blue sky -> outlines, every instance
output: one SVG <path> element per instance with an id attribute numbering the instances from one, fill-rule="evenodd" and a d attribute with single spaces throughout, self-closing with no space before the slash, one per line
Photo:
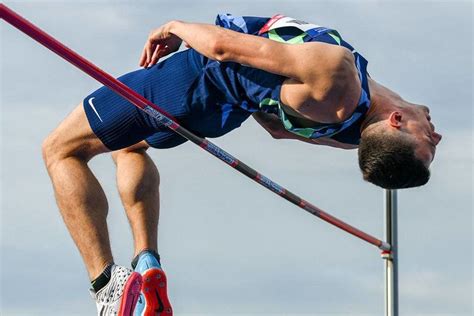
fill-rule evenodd
<path id="1" fill-rule="evenodd" d="M 213 23 L 216 13 L 268 16 L 279 13 L 335 28 L 368 59 L 370 76 L 401 94 L 405 99 L 430 106 L 435 124 L 444 137 L 432 168 L 432 181 L 425 187 L 399 192 L 400 262 L 400 307 L 402 315 L 471 315 L 473 288 L 473 100 L 472 3 L 468 1 L 391 1 L 203 1 L 53 1 L 49 2 L 5 1 L 12 8 L 114 76 L 136 69 L 141 48 L 150 30 L 172 19 Z M 159 250 L 169 279 L 170 295 L 177 315 L 381 315 L 383 311 L 383 263 L 377 249 L 322 222 L 248 180 L 188 142 L 175 149 L 150 152 L 161 173 L 162 210 L 159 231 Z M 96 309 L 88 293 L 88 279 L 80 258 L 60 218 L 46 171 L 41 160 L 41 140 L 89 93 L 98 88 L 99 84 L 8 25 L 1 23 L 1 219 L 1 315 L 92 315 Z M 256 169 L 327 211 L 372 234 L 383 237 L 383 191 L 363 182 L 358 170 L 355 151 L 346 151 L 272 139 L 250 119 L 239 129 L 214 141 L 219 145 Z M 108 154 L 91 161 L 92 166 L 109 197 L 109 222 L 113 249 L 117 263 L 128 265 L 133 252 L 130 231 L 114 185 L 114 166 Z"/>

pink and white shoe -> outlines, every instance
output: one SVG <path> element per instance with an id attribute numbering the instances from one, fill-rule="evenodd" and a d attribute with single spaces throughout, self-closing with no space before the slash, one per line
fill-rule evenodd
<path id="1" fill-rule="evenodd" d="M 93 298 L 95 299 L 98 313 L 99 316 L 133 316 L 134 311 L 142 286 L 142 278 L 140 274 L 122 266 L 113 265 L 111 271 L 111 279 L 103 288 L 96 293 L 92 290 L 90 290 Z"/>

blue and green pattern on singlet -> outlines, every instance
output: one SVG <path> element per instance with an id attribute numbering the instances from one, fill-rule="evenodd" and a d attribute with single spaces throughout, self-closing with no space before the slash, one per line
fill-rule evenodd
<path id="1" fill-rule="evenodd" d="M 329 124 L 315 123 L 315 127 L 307 128 L 298 127 L 285 112 L 281 106 L 280 97 L 281 86 L 286 78 L 281 76 L 235 63 L 224 63 L 212 62 L 208 63 L 208 77 L 211 82 L 224 93 L 232 95 L 234 100 L 239 100 L 240 108 L 249 112 L 262 111 L 277 114 L 280 118 L 285 129 L 300 136 L 313 139 L 323 137 L 329 137 L 341 142 L 351 144 L 358 144 L 360 140 L 360 126 L 370 105 L 370 97 L 367 78 L 367 61 L 349 44 L 344 40 L 336 30 L 318 26 L 303 30 L 292 26 L 283 26 L 263 32 L 259 32 L 271 18 L 233 16 L 229 14 L 218 14 L 216 21 L 216 25 L 239 32 L 261 36 L 280 42 L 291 44 L 300 44 L 306 42 L 316 41 L 345 47 L 353 53 L 362 88 L 362 92 L 357 106 L 351 117 L 341 123 Z M 304 24 L 307 22 L 292 19 L 293 22 Z M 232 109 L 227 115 L 232 116 Z M 222 83 L 215 82 L 223 79 Z"/>

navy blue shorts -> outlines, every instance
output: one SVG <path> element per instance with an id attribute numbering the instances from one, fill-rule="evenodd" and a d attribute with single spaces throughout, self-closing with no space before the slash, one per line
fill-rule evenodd
<path id="1" fill-rule="evenodd" d="M 184 127 L 192 126 L 191 131 L 202 137 L 215 137 L 223 135 L 234 128 L 210 131 L 208 126 L 220 126 L 221 114 L 215 115 L 216 125 L 208 120 L 213 120 L 214 114 L 204 120 L 195 115 L 185 101 L 188 92 L 197 82 L 203 71 L 201 66 L 196 61 L 196 54 L 190 50 L 176 53 L 171 57 L 148 69 L 142 69 L 126 74 L 117 79 L 152 102 L 174 117 Z M 102 87 L 85 98 L 83 104 L 90 126 L 97 137 L 111 150 L 122 149 L 144 140 L 153 148 L 171 148 L 186 142 L 184 138 L 161 125 L 153 118 L 108 88 Z M 239 126 L 248 116 L 235 117 L 240 122 L 235 122 L 234 126 Z"/>

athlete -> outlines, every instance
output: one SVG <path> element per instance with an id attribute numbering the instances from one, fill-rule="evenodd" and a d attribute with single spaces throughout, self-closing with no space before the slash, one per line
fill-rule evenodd
<path id="1" fill-rule="evenodd" d="M 366 60 L 334 30 L 279 15 L 270 18 L 244 17 L 221 14 L 216 18 L 216 25 L 200 24 L 172 21 L 152 31 L 147 39 L 140 62 L 143 69 L 126 74 L 118 79 L 176 118 L 183 126 L 203 137 L 219 137 L 240 126 L 251 115 L 276 139 L 283 138 L 346 149 L 358 149 L 360 166 L 364 179 L 384 188 L 405 188 L 423 185 L 429 180 L 429 168 L 442 135 L 434 131 L 428 107 L 411 103 L 369 77 Z M 159 172 L 145 151 L 150 147 L 163 149 L 178 146 L 187 140 L 165 128 L 105 86 L 88 96 L 45 140 L 43 148 L 44 159 L 53 184 L 58 205 L 65 222 L 83 258 L 92 282 L 92 294 L 96 301 L 99 315 L 166 315 L 173 312 L 166 293 L 166 277 L 160 265 L 157 244 L 157 232 L 159 212 Z M 92 157 L 110 151 L 117 168 L 117 185 L 134 236 L 135 258 L 132 264 L 135 271 L 113 264 L 106 221 L 108 207 L 105 194 L 87 164 Z M 177 52 L 183 41 L 189 49 Z M 157 63 L 163 57 L 173 53 L 171 57 Z"/>

